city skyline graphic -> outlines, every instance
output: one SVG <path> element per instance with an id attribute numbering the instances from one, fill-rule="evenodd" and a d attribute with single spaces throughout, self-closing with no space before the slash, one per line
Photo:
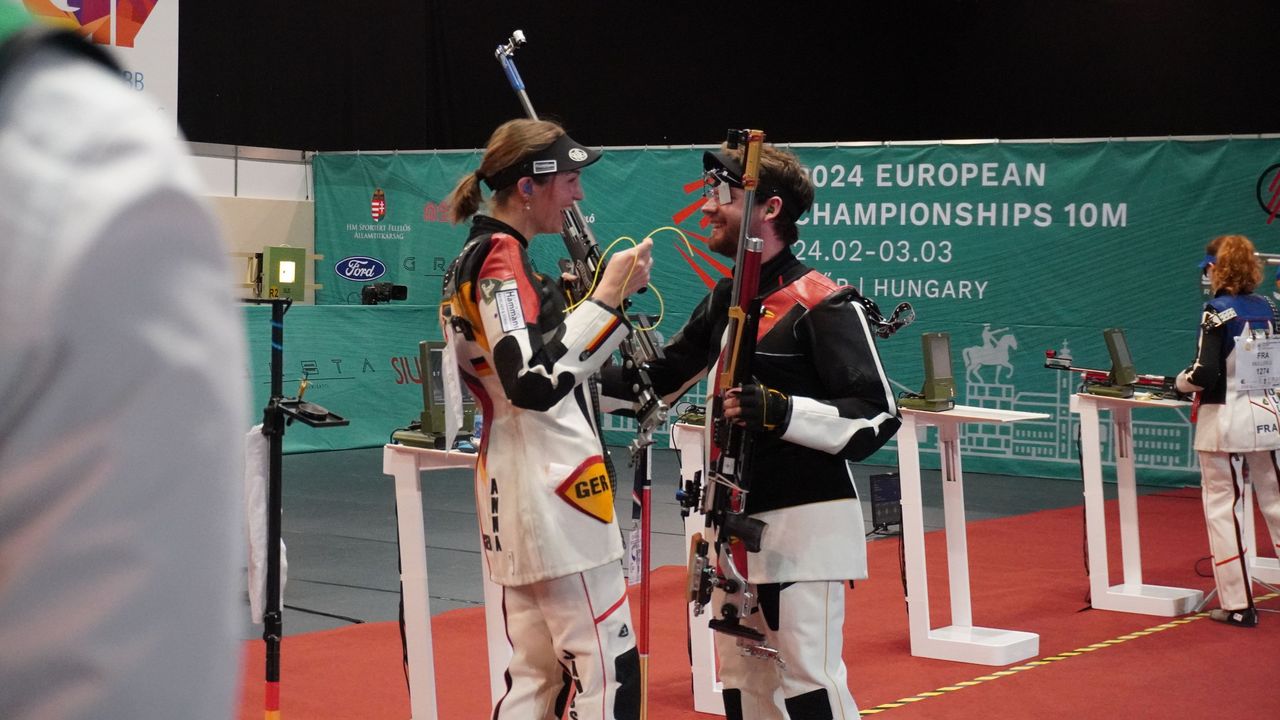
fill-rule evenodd
<path id="1" fill-rule="evenodd" d="M 994 346 L 1002 348 L 1000 353 L 993 353 L 993 342 L 983 343 L 980 329 L 971 337 L 975 342 L 960 349 L 960 359 L 967 357 L 980 361 L 967 366 L 953 355 L 958 404 L 988 408 L 1049 414 L 1049 419 L 1000 424 L 973 423 L 962 426 L 959 445 L 967 467 L 976 472 L 993 472 L 982 465 L 982 460 L 1041 462 L 1077 466 L 1081 460 L 1077 440 L 1080 424 L 1079 416 L 1070 410 L 1070 397 L 1079 391 L 1079 373 L 1045 369 L 1037 356 L 1035 366 L 1029 366 L 1030 351 L 1016 352 L 1016 334 L 1005 327 L 994 341 Z M 1134 464 L 1136 470 L 1161 470 L 1200 473 L 1193 441 L 1194 428 L 1189 406 L 1172 409 L 1135 409 L 1132 420 Z M 1114 467 L 1115 457 L 1111 413 L 1100 412 L 1100 452 L 1104 467 Z M 937 431 L 931 428 L 920 443 L 923 465 L 937 467 Z M 706 380 L 695 385 L 673 409 L 673 417 L 688 403 L 701 404 L 706 392 Z M 633 419 L 607 415 L 604 429 L 620 433 L 634 433 L 636 427 Z M 868 462 L 896 464 L 897 438 L 893 438 L 876 454 Z M 1019 390 L 1018 381 L 1043 388 L 1045 373 L 1051 373 L 1053 384 L 1050 390 Z M 890 384 L 899 392 L 915 392 L 919 390 L 894 380 L 890 372 Z M 1070 359 L 1070 340 L 1066 338 L 1056 352 Z M 667 447 L 667 429 L 659 430 L 656 447 Z M 1005 349 L 1012 351 L 1006 361 L 1001 354 Z"/>

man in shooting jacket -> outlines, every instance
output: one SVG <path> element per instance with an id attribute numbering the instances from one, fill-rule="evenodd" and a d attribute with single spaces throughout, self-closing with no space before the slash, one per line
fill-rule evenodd
<path id="1" fill-rule="evenodd" d="M 749 220 L 750 235 L 764 240 L 759 290 L 763 305 L 752 366 L 754 381 L 729 391 L 723 401 L 724 417 L 755 432 L 754 449 L 744 481 L 750 485 L 745 512 L 767 523 L 760 552 L 746 554 L 747 577 L 758 593 L 759 609 L 741 622 L 760 631 L 782 661 L 742 655 L 732 634 L 715 633 L 728 720 L 855 718 L 858 712 L 848 686 L 846 668 L 841 656 L 845 600 L 844 581 L 866 578 L 866 549 L 861 506 L 846 461 L 863 459 L 882 446 L 901 426 L 897 406 L 876 350 L 867 308 L 854 288 L 842 287 L 801 263 L 789 249 L 798 237 L 796 222 L 812 205 L 814 190 L 794 155 L 766 145 L 762 150 L 759 183 L 752 208 L 744 208 L 742 152 L 725 148 L 704 154 L 707 198 L 701 210 L 711 223 L 710 249 L 734 258 L 742 222 Z M 656 391 L 672 402 L 721 363 L 732 283 L 726 277 L 705 297 L 649 370 Z M 624 370 L 607 372 L 605 393 L 620 397 Z M 722 594 L 717 590 L 710 611 L 720 608 Z"/>

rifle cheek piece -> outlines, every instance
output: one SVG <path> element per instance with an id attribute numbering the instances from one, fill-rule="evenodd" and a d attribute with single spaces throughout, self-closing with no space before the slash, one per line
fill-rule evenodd
<path id="1" fill-rule="evenodd" d="M 724 536 L 738 540 L 748 552 L 760 552 L 762 539 L 767 523 L 758 519 L 750 517 L 744 514 L 726 514 L 720 531 Z"/>

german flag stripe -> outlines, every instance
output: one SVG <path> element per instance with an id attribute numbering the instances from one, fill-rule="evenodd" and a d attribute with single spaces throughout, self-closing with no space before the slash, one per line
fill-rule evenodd
<path id="1" fill-rule="evenodd" d="M 264 702 L 264 720 L 278 720 L 280 717 L 280 685 L 278 681 L 269 681 L 265 683 Z"/>
<path id="2" fill-rule="evenodd" d="M 586 349 L 588 353 L 594 353 L 600 348 L 607 339 L 621 324 L 621 320 L 615 316 L 611 316 L 610 322 L 588 345 Z"/>

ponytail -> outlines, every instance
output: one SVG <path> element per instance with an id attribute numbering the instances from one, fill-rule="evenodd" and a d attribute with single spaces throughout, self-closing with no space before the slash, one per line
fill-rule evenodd
<path id="1" fill-rule="evenodd" d="M 483 199 L 483 194 L 480 184 L 483 177 L 492 177 L 515 164 L 532 152 L 549 145 L 565 132 L 557 123 L 541 120 L 517 119 L 505 122 L 496 129 L 489 139 L 479 169 L 460 178 L 454 189 L 445 200 L 450 209 L 450 220 L 455 224 L 462 222 L 478 212 Z M 514 187 L 503 187 L 495 193 L 492 201 L 500 204 L 514 194 Z"/>
<path id="2" fill-rule="evenodd" d="M 454 225 L 466 220 L 478 212 L 483 199 L 478 171 L 463 176 L 458 182 L 452 192 L 447 196 L 445 203 L 449 208 L 450 220 Z"/>

